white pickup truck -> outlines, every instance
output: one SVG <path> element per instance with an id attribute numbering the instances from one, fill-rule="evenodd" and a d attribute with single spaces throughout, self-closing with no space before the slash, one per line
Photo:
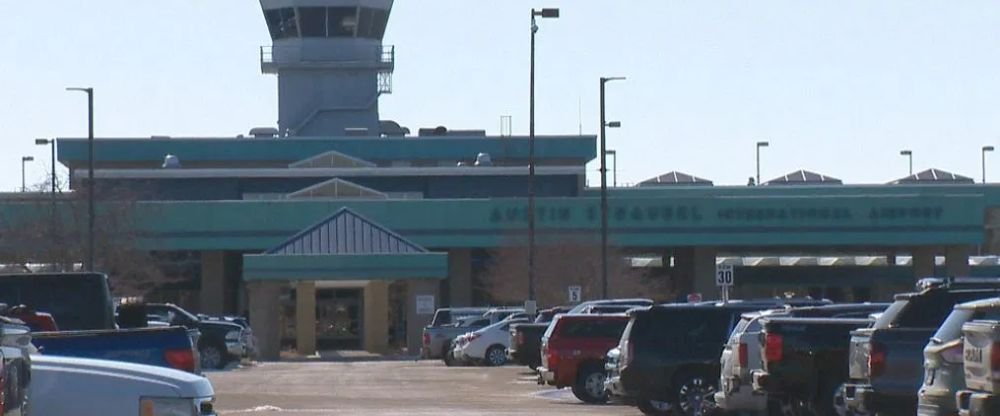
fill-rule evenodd
<path id="1" fill-rule="evenodd" d="M 161 416 L 216 416 L 213 408 L 214 390 L 207 378 L 177 370 L 123 362 L 37 355 L 31 355 L 31 381 L 29 389 L 30 411 L 32 415 L 56 416 L 101 416 L 112 415 Z"/>
<path id="2" fill-rule="evenodd" d="M 964 324 L 962 328 L 964 339 L 964 345 L 963 349 L 965 382 L 967 389 L 959 392 L 956 396 L 960 416 L 994 416 L 1000 414 L 1000 321 L 982 320 L 976 320 Z"/>
<path id="3" fill-rule="evenodd" d="M 40 355 L 30 343 L 30 335 L 23 326 L 0 323 L 0 343 L 6 352 L 21 352 L 26 357 L 30 356 L 30 361 L 25 361 L 25 366 L 30 366 L 30 380 L 27 384 L 27 402 L 5 413 L 0 407 L 0 414 L 16 416 L 36 415 L 49 416 L 215 416 L 213 407 L 214 391 L 209 381 L 204 377 L 182 371 L 159 367 L 114 361 Z"/>

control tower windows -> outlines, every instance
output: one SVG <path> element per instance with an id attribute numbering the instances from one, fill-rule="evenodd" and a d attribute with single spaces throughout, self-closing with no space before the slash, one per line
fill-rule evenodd
<path id="1" fill-rule="evenodd" d="M 328 37 L 354 37 L 356 29 L 358 25 L 357 7 L 331 7 L 327 9 L 328 23 Z"/>
<path id="2" fill-rule="evenodd" d="M 366 8 L 362 7 L 359 14 L 360 18 L 359 20 L 357 36 L 365 38 L 380 39 L 383 37 L 386 28 L 388 17 L 388 11 L 381 9 Z"/>
<path id="3" fill-rule="evenodd" d="M 301 35 L 304 37 L 326 37 L 327 33 L 327 23 L 326 8 L 322 7 L 303 7 L 298 9 L 299 21 L 301 28 Z"/>
<path id="4" fill-rule="evenodd" d="M 296 37 L 299 37 L 299 30 L 295 10 L 296 9 L 290 8 L 275 9 L 265 10 L 265 19 L 269 29 L 273 41 L 274 40 Z"/>

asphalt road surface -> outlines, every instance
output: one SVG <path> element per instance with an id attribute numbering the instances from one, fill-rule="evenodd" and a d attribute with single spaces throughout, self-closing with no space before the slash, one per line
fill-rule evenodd
<path id="1" fill-rule="evenodd" d="M 537 385 L 527 368 L 513 366 L 498 368 L 474 367 L 445 367 L 439 360 L 428 361 L 308 362 L 263 363 L 257 366 L 207 374 L 216 391 L 216 410 L 224 416 L 345 415 L 482 415 L 642 415 L 635 408 L 616 405 L 585 405 L 574 398 L 568 389 L 560 390 Z"/>

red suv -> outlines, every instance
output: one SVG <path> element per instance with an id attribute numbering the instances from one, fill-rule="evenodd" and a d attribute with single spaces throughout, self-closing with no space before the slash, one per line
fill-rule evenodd
<path id="1" fill-rule="evenodd" d="M 605 371 L 604 362 L 608 350 L 616 347 L 629 320 L 626 314 L 606 314 L 604 315 L 558 315 L 549 326 L 542 339 L 542 365 L 539 369 L 539 384 L 553 385 L 558 388 L 571 387 L 574 395 L 584 403 L 605 403 L 609 398 L 604 386 Z"/>

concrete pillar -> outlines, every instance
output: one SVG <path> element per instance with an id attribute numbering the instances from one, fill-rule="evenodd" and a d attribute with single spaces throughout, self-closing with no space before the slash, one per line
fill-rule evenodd
<path id="1" fill-rule="evenodd" d="M 250 321 L 253 332 L 258 341 L 259 359 L 267 361 L 277 361 L 280 357 L 281 330 L 280 325 L 280 297 L 284 282 L 256 281 L 247 283 L 249 301 Z"/>
<path id="2" fill-rule="evenodd" d="M 440 281 L 435 279 L 413 279 L 407 281 L 406 318 L 406 334 L 408 353 L 412 355 L 419 354 L 422 343 L 422 331 L 424 327 L 430 323 L 433 317 L 434 309 L 438 308 Z M 417 297 L 432 296 L 434 300 L 434 304 L 429 313 L 417 313 Z"/>
<path id="3" fill-rule="evenodd" d="M 366 351 L 374 353 L 384 353 L 388 351 L 389 321 L 389 281 L 370 281 L 364 289 L 363 337 L 363 347 Z"/>
<path id="4" fill-rule="evenodd" d="M 912 260 L 912 267 L 915 280 L 930 277 L 934 277 L 935 273 L 935 250 L 931 247 L 916 247 L 911 250 Z"/>
<path id="5" fill-rule="evenodd" d="M 225 313 L 226 285 L 226 253 L 223 251 L 203 251 L 201 254 L 201 280 L 199 312 L 210 315 L 221 315 Z"/>
<path id="6" fill-rule="evenodd" d="M 296 285 L 296 349 L 299 354 L 308 356 L 316 353 L 317 336 L 316 333 L 316 287 L 314 281 L 299 281 Z"/>
<path id="7" fill-rule="evenodd" d="M 945 249 L 945 264 L 948 277 L 966 277 L 970 275 L 969 256 L 970 250 L 971 248 L 967 246 L 947 246 Z"/>
<path id="8" fill-rule="evenodd" d="M 472 275 L 471 250 L 467 249 L 453 249 L 448 251 L 448 270 L 449 306 L 454 307 L 472 306 Z"/>
<path id="9" fill-rule="evenodd" d="M 681 247 L 673 250 L 674 264 L 671 275 L 674 280 L 674 288 L 678 295 L 683 296 L 692 293 L 701 293 L 704 299 L 721 299 L 720 291 L 715 285 L 716 249 L 709 247 Z M 669 257 L 664 257 L 664 265 L 668 264 Z"/>

